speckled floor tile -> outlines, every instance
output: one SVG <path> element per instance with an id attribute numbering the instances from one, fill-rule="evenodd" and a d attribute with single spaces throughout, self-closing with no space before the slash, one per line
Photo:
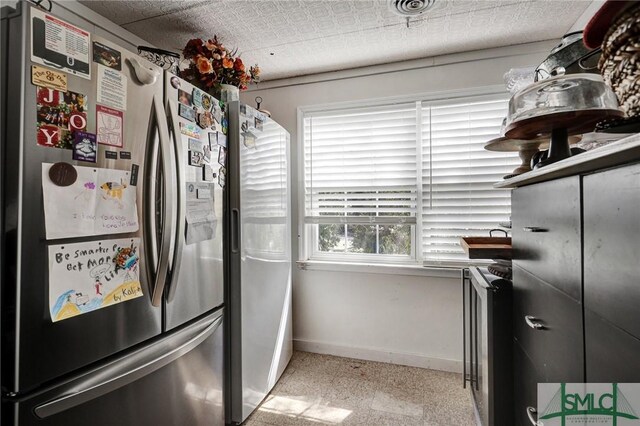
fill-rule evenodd
<path id="1" fill-rule="evenodd" d="M 422 417 L 405 416 L 405 415 L 382 412 L 377 412 L 373 411 L 366 417 L 367 425 L 374 426 L 423 426 L 423 421 Z"/>
<path id="2" fill-rule="evenodd" d="M 423 417 L 424 397 L 424 393 L 420 390 L 392 386 L 388 384 L 384 384 L 380 388 L 376 390 L 371 406 L 373 410 L 401 415 L 421 418 Z"/>
<path id="3" fill-rule="evenodd" d="M 335 374 L 338 377 L 346 377 L 375 382 L 376 383 L 380 383 L 384 381 L 384 374 L 383 370 L 385 364 L 376 362 L 358 360 L 346 358 L 342 358 L 342 362 L 336 367 Z"/>
<path id="4" fill-rule="evenodd" d="M 442 392 L 430 391 L 425 392 L 425 410 L 424 412 L 425 426 L 443 426 L 454 425 L 467 426 L 475 425 L 475 420 L 474 416 L 470 391 L 459 386 L 459 388 L 445 388 Z"/>
<path id="5" fill-rule="evenodd" d="M 385 383 L 392 386 L 413 389 L 423 391 L 427 390 L 434 379 L 433 370 L 390 364 L 383 369 Z"/>
<path id="6" fill-rule="evenodd" d="M 356 409 L 369 409 L 376 391 L 376 387 L 374 383 L 369 381 L 356 379 L 349 377 L 336 377 L 332 383 L 327 393 L 322 397 L 330 403 L 340 407 L 353 410 Z"/>
<path id="7" fill-rule="evenodd" d="M 475 420 L 472 407 L 468 406 L 467 407 L 451 405 L 429 404 L 431 405 L 425 405 L 424 422 L 424 426 L 475 426 Z"/>
<path id="8" fill-rule="evenodd" d="M 249 419 L 244 424 L 244 425 L 249 426 L 272 426 L 267 423 L 262 422 L 257 420 Z"/>
<path id="9" fill-rule="evenodd" d="M 298 369 L 291 374 L 286 381 L 274 388 L 274 393 L 281 395 L 296 396 L 311 396 L 322 397 L 329 389 L 335 377 L 315 370 Z"/>
<path id="10" fill-rule="evenodd" d="M 273 395 L 273 394 L 268 396 L 257 410 L 256 420 L 273 425 L 302 425 L 306 424 L 304 414 L 313 406 L 321 402 L 321 398 L 313 396 L 305 396 Z"/>
<path id="11" fill-rule="evenodd" d="M 473 412 L 469 390 L 462 388 L 461 374 L 444 372 L 295 351 L 289 366 L 270 394 L 252 416 L 244 424 L 248 426 L 303 426 L 332 425 L 355 426 L 461 426 L 474 425 Z"/>

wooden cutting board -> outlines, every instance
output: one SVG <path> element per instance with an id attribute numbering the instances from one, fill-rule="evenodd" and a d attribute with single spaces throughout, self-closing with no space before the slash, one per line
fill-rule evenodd
<path id="1" fill-rule="evenodd" d="M 460 240 L 461 246 L 468 255 L 469 259 L 512 259 L 512 252 L 511 237 L 462 237 Z"/>

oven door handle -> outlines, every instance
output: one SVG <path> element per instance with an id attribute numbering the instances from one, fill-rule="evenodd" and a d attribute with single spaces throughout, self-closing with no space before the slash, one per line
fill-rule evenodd
<path id="1" fill-rule="evenodd" d="M 467 376 L 467 329 L 466 325 L 467 319 L 466 313 L 467 311 L 466 290 L 466 286 L 468 278 L 467 275 L 467 269 L 462 269 L 462 290 L 463 312 L 463 371 L 463 388 L 467 389 L 466 388 L 467 381 L 469 380 Z"/>

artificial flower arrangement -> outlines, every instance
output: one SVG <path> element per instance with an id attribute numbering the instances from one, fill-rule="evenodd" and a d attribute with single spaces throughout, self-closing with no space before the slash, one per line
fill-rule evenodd
<path id="1" fill-rule="evenodd" d="M 182 53 L 185 60 L 189 61 L 188 67 L 180 71 L 180 76 L 208 92 L 220 90 L 220 85 L 225 84 L 236 86 L 241 90 L 246 90 L 249 83 L 259 83 L 260 69 L 257 64 L 247 70 L 241 59 L 236 56 L 237 50 L 230 51 L 215 37 L 205 41 L 199 38 L 189 40 Z"/>

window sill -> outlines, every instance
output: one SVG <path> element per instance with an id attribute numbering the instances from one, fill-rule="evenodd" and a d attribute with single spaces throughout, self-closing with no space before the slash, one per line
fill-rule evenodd
<path id="1" fill-rule="evenodd" d="M 423 266 L 417 265 L 387 265 L 367 263 L 333 262 L 327 261 L 300 261 L 296 262 L 300 270 L 305 271 L 323 271 L 346 272 L 399 275 L 447 278 L 461 278 L 462 270 L 464 266 L 446 267 Z"/>

